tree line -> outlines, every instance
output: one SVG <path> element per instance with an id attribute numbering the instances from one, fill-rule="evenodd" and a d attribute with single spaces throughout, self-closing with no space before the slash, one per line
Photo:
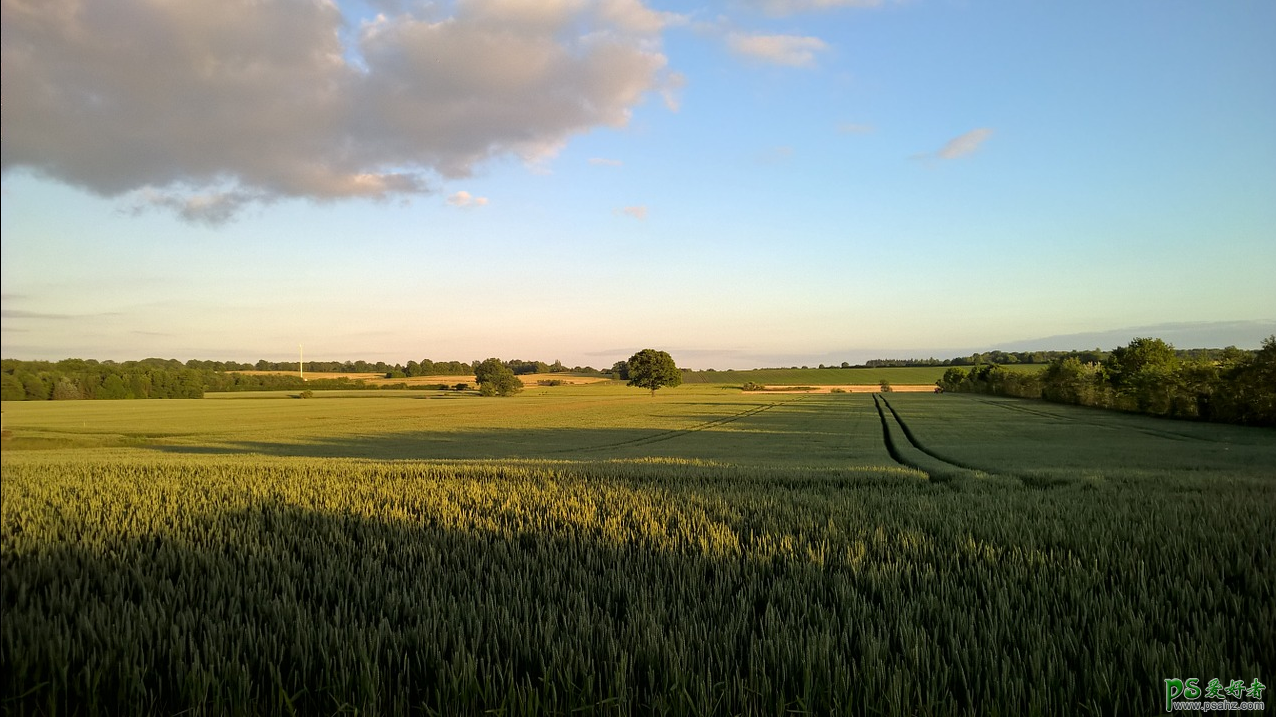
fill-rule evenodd
<path id="1" fill-rule="evenodd" d="M 152 398 L 200 398 L 204 395 L 206 372 L 185 366 L 177 360 L 149 359 L 119 363 L 80 359 L 68 359 L 57 362 L 0 360 L 0 400 L 54 400 Z"/>
<path id="2" fill-rule="evenodd" d="M 481 362 L 441 361 L 423 360 L 391 365 L 384 362 L 348 361 L 311 361 L 304 364 L 306 380 L 296 373 L 242 373 L 246 371 L 297 372 L 299 362 L 270 362 L 263 359 L 253 364 L 230 361 L 191 360 L 184 363 L 175 359 L 148 358 L 143 360 L 119 362 L 88 359 L 67 359 L 55 362 L 6 359 L 0 362 L 0 400 L 51 400 L 200 398 L 207 392 L 294 390 L 342 390 L 392 388 L 408 388 L 405 384 L 378 386 L 342 374 L 375 373 L 390 379 L 438 375 L 453 376 L 473 374 Z M 588 366 L 568 369 L 559 361 L 552 363 L 515 359 L 501 362 L 515 375 L 569 371 L 576 373 L 602 373 Z"/>
<path id="3" fill-rule="evenodd" d="M 969 371 L 956 367 L 948 369 L 937 383 L 942 390 L 1035 398 L 1061 403 L 1105 408 L 1167 417 L 1262 426 L 1276 426 L 1276 336 L 1270 336 L 1256 352 L 1238 349 L 1178 351 L 1158 338 L 1136 338 L 1097 361 L 1085 361 L 1073 355 L 1056 358 L 1037 373 L 1013 372 L 996 363 L 973 366 Z"/>
<path id="4" fill-rule="evenodd" d="M 472 374 L 482 361 L 435 361 L 427 358 L 391 364 L 384 361 L 370 362 L 362 360 L 352 361 L 306 361 L 303 365 L 305 373 L 381 374 L 388 378 L 405 378 L 440 375 L 447 376 Z M 185 363 L 187 367 L 224 371 L 298 371 L 298 361 L 281 361 L 273 362 L 263 359 L 251 364 L 246 363 L 192 360 Z M 590 366 L 565 367 L 558 359 L 552 363 L 514 359 L 501 362 L 518 375 L 537 373 L 569 372 L 578 373 L 600 373 Z"/>

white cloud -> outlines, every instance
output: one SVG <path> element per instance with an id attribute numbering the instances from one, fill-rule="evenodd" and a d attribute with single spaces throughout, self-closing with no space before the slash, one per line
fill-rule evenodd
<path id="1" fill-rule="evenodd" d="M 453 206 L 458 207 L 477 207 L 486 206 L 489 201 L 487 197 L 476 197 L 472 195 L 467 191 L 461 190 L 448 197 L 447 202 Z"/>
<path id="2" fill-rule="evenodd" d="M 974 153 L 993 134 L 993 130 L 989 128 L 977 128 L 950 140 L 939 150 L 932 155 L 942 159 L 954 159 Z"/>
<path id="3" fill-rule="evenodd" d="M 884 0 L 747 0 L 747 4 L 756 7 L 769 14 L 783 16 L 803 12 L 828 10 L 842 8 L 871 8 L 878 7 L 884 4 Z"/>
<path id="4" fill-rule="evenodd" d="M 637 205 L 633 206 L 628 206 L 618 210 L 620 214 L 628 216 L 641 221 L 646 219 L 648 214 L 648 207 L 644 205 Z"/>
<path id="5" fill-rule="evenodd" d="M 590 158 L 588 161 L 590 165 L 601 166 L 620 167 L 624 163 L 620 160 L 601 158 Z"/>
<path id="6" fill-rule="evenodd" d="M 492 157 L 514 155 L 533 163 L 553 155 L 573 136 L 601 126 L 623 126 L 644 95 L 672 92 L 681 80 L 666 71 L 658 31 L 682 18 L 652 11 L 638 0 L 468 0 L 456 3 L 451 16 L 383 15 L 359 29 L 353 46 L 343 45 L 340 9 L 329 0 L 226 0 L 214 3 L 177 3 L 160 0 L 5 0 L 0 8 L 3 170 L 23 169 L 106 196 L 148 191 L 135 208 L 161 207 L 197 221 L 223 222 L 245 206 L 288 196 L 316 200 L 401 197 L 428 193 L 436 177 L 465 177 Z"/>
<path id="7" fill-rule="evenodd" d="M 732 32 L 727 35 L 727 46 L 735 53 L 765 62 L 794 67 L 807 67 L 814 66 L 816 53 L 826 50 L 828 46 L 825 42 L 815 37 L 790 35 L 766 35 Z"/>
<path id="8" fill-rule="evenodd" d="M 617 26 L 635 32 L 655 34 L 670 26 L 684 25 L 689 21 L 686 16 L 669 12 L 654 11 L 644 6 L 640 0 L 603 0 L 600 5 L 600 15 Z"/>

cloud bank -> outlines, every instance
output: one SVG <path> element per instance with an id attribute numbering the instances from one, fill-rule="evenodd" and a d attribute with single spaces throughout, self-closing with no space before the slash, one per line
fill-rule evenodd
<path id="1" fill-rule="evenodd" d="M 464 178 L 493 157 L 512 155 L 531 162 L 553 155 L 571 136 L 602 126 L 623 126 L 645 94 L 674 91 L 681 79 L 666 71 L 658 32 L 675 19 L 648 9 L 638 0 L 520 3 L 503 0 L 462 0 L 448 16 L 433 10 L 379 16 L 357 28 L 348 28 L 336 5 L 326 0 L 223 0 L 213 3 L 175 3 L 162 0 L 4 0 L 1 7 L 2 170 L 22 169 L 108 197 L 134 193 L 133 211 L 163 208 L 190 220 L 219 224 L 248 206 L 286 198 L 324 200 L 413 196 L 430 192 L 436 178 Z"/>
<path id="2" fill-rule="evenodd" d="M 841 8 L 873 8 L 882 6 L 885 0 L 747 0 L 747 4 L 758 8 L 770 15 L 785 16 L 803 12 L 831 10 Z"/>
<path id="3" fill-rule="evenodd" d="M 728 47 L 737 54 L 765 62 L 794 67 L 810 67 L 815 65 L 817 53 L 829 49 L 825 42 L 816 37 L 789 35 L 768 35 L 731 32 L 726 39 Z"/>

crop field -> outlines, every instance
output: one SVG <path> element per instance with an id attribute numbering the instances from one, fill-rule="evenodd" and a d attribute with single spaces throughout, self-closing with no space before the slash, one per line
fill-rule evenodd
<path id="1" fill-rule="evenodd" d="M 534 388 L 507 400 L 418 391 L 326 392 L 302 401 L 280 392 L 182 400 L 5 403 L 0 511 L 3 707 L 5 714 L 277 714 L 916 715 L 1147 714 L 1163 711 L 1167 677 L 1273 682 L 1276 645 L 1276 434 L 1270 430 L 1175 422 L 1027 401 L 969 395 L 753 394 L 710 384 L 648 392 L 603 384 Z"/>

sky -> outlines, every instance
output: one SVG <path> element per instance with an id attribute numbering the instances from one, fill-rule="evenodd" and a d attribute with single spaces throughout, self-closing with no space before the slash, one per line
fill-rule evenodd
<path id="1" fill-rule="evenodd" d="M 1157 333 L 1182 348 L 1230 344 L 1254 348 L 1276 329 L 1276 7 L 1270 0 L 727 0 L 717 3 L 628 0 L 221 0 L 0 0 L 3 183 L 0 222 L 4 358 L 289 360 L 304 346 L 306 360 L 474 360 L 493 356 L 606 367 L 645 347 L 667 350 L 682 367 L 727 369 L 966 354 L 997 347 L 1107 348 Z"/>

